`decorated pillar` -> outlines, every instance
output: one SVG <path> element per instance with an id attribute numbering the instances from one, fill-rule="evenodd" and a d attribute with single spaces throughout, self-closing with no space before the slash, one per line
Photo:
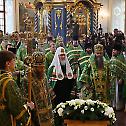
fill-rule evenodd
<path id="1" fill-rule="evenodd" d="M 39 32 L 40 30 L 40 22 L 39 24 L 40 21 L 38 12 L 36 11 L 34 15 L 34 32 Z"/>
<path id="2" fill-rule="evenodd" d="M 35 8 L 37 12 L 35 16 L 36 16 L 35 19 L 36 23 L 35 21 L 36 25 L 34 28 L 37 28 L 35 29 L 34 30 L 38 30 L 37 27 L 37 23 L 39 25 L 39 31 L 41 32 L 42 30 L 42 15 L 43 7 L 43 3 L 40 1 L 36 1 L 34 2 Z M 37 22 L 38 19 L 39 22 Z M 35 32 L 36 32 L 37 31 L 35 31 Z"/>
<path id="3" fill-rule="evenodd" d="M 52 21 L 51 15 L 52 5 L 48 4 L 44 6 L 47 6 L 45 8 L 48 12 L 48 33 L 51 33 L 52 29 L 50 28 L 52 28 L 52 24 L 51 19 Z"/>
<path id="4" fill-rule="evenodd" d="M 70 24 L 71 22 L 70 23 L 71 14 L 70 9 L 70 5 L 68 5 L 70 4 L 66 5 L 67 16 L 66 17 L 66 25 L 67 23 L 66 28 L 66 41 L 69 41 L 70 39 L 71 29 L 70 26 L 71 28 Z"/>
<path id="5" fill-rule="evenodd" d="M 51 22 L 51 12 L 49 10 L 48 15 L 48 32 L 51 32 L 51 25 L 52 27 Z"/>
<path id="6" fill-rule="evenodd" d="M 97 19 L 96 17 L 96 33 L 98 33 L 98 29 L 99 19 L 98 21 L 99 15 L 98 16 L 98 11 L 97 9 L 96 15 Z"/>
<path id="7" fill-rule="evenodd" d="M 94 15 L 93 18 L 93 23 L 94 33 L 98 33 L 99 23 L 99 11 L 102 5 L 100 4 L 102 3 L 96 3 L 98 4 L 94 5 L 94 9 L 93 14 Z"/>
<path id="8" fill-rule="evenodd" d="M 93 32 L 96 33 L 96 32 L 97 26 L 96 28 L 97 24 L 97 19 L 96 12 L 93 12 Z"/>

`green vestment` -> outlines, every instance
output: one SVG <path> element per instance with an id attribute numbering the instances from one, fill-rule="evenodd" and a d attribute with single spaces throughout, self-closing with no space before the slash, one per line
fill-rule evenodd
<path id="1" fill-rule="evenodd" d="M 101 101 L 106 103 L 110 103 L 110 75 L 109 64 L 105 58 L 103 56 L 103 60 L 104 66 L 103 68 L 99 70 L 95 63 L 95 56 L 94 54 L 92 55 L 91 56 L 88 61 L 84 67 L 81 75 L 79 79 L 79 81 L 81 81 L 83 85 L 83 88 L 81 90 L 83 100 L 84 99 L 100 100 Z"/>
<path id="2" fill-rule="evenodd" d="M 71 66 L 74 74 L 76 73 L 77 75 L 78 64 L 78 60 L 80 57 L 81 52 L 83 51 L 81 47 L 80 46 L 76 47 L 72 46 L 74 47 L 72 47 L 69 49 L 67 49 L 67 56 Z"/>
<path id="3" fill-rule="evenodd" d="M 53 117 L 52 108 L 51 98 L 53 99 L 52 97 L 54 96 L 52 91 L 47 82 L 46 76 L 44 72 L 44 70 L 41 78 L 38 74 L 39 73 L 33 72 L 32 71 L 31 87 L 32 97 L 32 101 L 34 101 L 36 108 L 35 108 L 33 113 L 32 114 L 33 119 L 32 117 L 32 119 L 35 126 L 54 126 L 54 121 Z M 28 81 L 29 77 L 27 74 L 23 80 L 22 78 L 22 87 L 21 85 L 22 91 L 23 93 L 25 98 L 27 99 L 28 97 Z"/>
<path id="4" fill-rule="evenodd" d="M 56 53 L 52 53 L 50 50 L 45 56 L 45 67 L 46 73 L 47 75 L 48 69 L 54 57 L 54 54 Z"/>
<path id="5" fill-rule="evenodd" d="M 120 55 L 114 56 L 112 57 L 110 61 L 110 66 L 112 79 L 111 80 L 112 86 L 113 102 L 113 106 L 116 107 L 117 110 L 119 110 L 123 108 L 124 108 L 124 103 L 126 100 L 125 101 L 126 97 L 126 62 L 122 54 L 118 54 Z M 120 80 L 122 80 L 122 83 L 120 84 L 118 84 L 119 79 Z"/>
<path id="6" fill-rule="evenodd" d="M 24 106 L 25 102 L 23 97 L 20 91 L 20 90 L 14 80 L 10 74 L 3 71 L 1 71 L 0 76 L 0 126 L 12 126 L 12 122 L 11 117 L 12 115 L 15 120 L 13 123 L 16 121 L 16 125 L 19 126 L 25 126 L 28 122 L 29 114 L 27 110 L 26 110 Z"/>
<path id="7" fill-rule="evenodd" d="M 21 41 L 21 43 L 18 49 L 17 50 L 16 56 L 18 60 L 24 61 L 24 60 L 27 55 L 27 49 L 23 43 Z"/>

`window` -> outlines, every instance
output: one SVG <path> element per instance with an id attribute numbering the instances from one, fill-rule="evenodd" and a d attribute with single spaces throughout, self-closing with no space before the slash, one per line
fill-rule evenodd
<path id="1" fill-rule="evenodd" d="M 5 10 L 6 14 L 5 12 L 6 18 L 5 16 L 6 21 L 5 25 L 6 23 L 6 33 L 12 33 L 14 30 L 14 23 L 15 25 L 14 20 L 15 16 L 14 9 L 14 0 L 5 0 Z"/>
<path id="2" fill-rule="evenodd" d="M 2 30 L 5 34 L 5 0 L 0 0 L 0 30 Z"/>

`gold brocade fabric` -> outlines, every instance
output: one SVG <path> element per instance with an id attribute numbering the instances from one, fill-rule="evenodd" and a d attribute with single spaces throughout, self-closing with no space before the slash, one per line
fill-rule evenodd
<path id="1" fill-rule="evenodd" d="M 36 113 L 40 126 L 53 126 L 54 124 L 53 116 L 52 111 L 52 107 L 50 95 L 49 88 L 47 85 L 45 76 L 44 78 L 40 79 L 35 79 L 35 77 L 33 81 L 32 79 L 32 88 L 33 96 L 35 101 L 36 109 Z"/>
<path id="2" fill-rule="evenodd" d="M 98 78 L 96 78 L 98 79 L 94 78 L 94 84 L 95 88 L 96 96 L 100 101 L 107 103 L 109 102 L 107 99 L 107 87 L 106 82 L 102 79 L 103 77 L 103 71 L 102 70 L 98 70 Z"/>
<path id="3" fill-rule="evenodd" d="M 89 63 L 87 63 L 84 67 L 83 71 L 79 79 L 79 81 L 84 83 L 84 85 L 82 89 L 81 88 L 82 99 L 87 99 L 100 100 L 102 102 L 106 102 L 104 103 L 110 104 L 111 100 L 111 94 L 110 96 L 111 90 L 111 84 L 110 82 L 111 78 L 109 64 L 105 58 L 103 58 L 103 62 L 104 66 L 102 68 L 98 68 L 95 61 L 95 55 L 91 55 L 91 57 L 89 59 Z"/>

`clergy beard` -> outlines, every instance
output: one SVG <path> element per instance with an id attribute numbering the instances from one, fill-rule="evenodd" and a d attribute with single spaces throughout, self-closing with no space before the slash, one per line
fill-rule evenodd
<path id="1" fill-rule="evenodd" d="M 96 57 L 96 64 L 99 69 L 102 69 L 104 64 L 103 63 L 103 57 Z"/>
<path id="2" fill-rule="evenodd" d="M 41 78 L 42 77 L 42 73 L 38 72 L 40 71 L 35 71 L 35 73 L 37 76 L 37 78 Z"/>
<path id="3" fill-rule="evenodd" d="M 36 78 L 41 79 L 43 77 L 44 73 L 44 71 L 42 72 L 41 70 L 40 72 L 41 68 L 37 67 L 35 69 L 34 67 L 34 72 L 33 72 L 36 77 Z"/>
<path id="4" fill-rule="evenodd" d="M 65 65 L 66 63 L 66 61 L 65 60 L 61 60 L 60 63 L 61 65 Z"/>

